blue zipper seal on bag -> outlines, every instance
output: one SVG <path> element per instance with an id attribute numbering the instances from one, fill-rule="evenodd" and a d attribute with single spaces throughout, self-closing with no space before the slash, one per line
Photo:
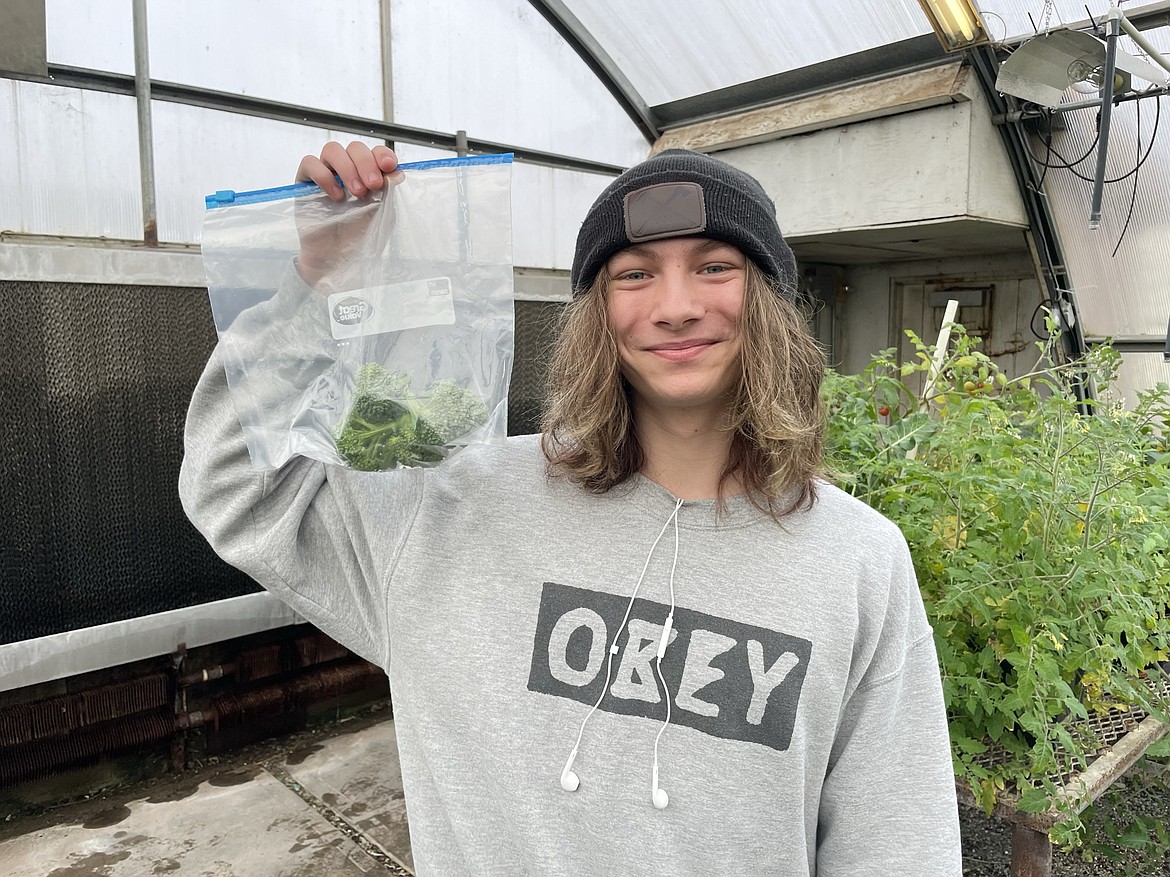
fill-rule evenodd
<path id="1" fill-rule="evenodd" d="M 283 186 L 242 192 L 231 190 L 219 190 L 212 194 L 205 196 L 205 204 L 207 209 L 275 201 L 295 197 L 318 194 L 323 190 L 316 184 L 311 182 L 302 182 Z M 397 166 L 396 170 L 414 171 L 448 167 L 463 167 L 512 163 L 514 156 L 513 152 L 489 155 L 461 157 L 404 163 Z M 344 190 L 344 184 L 340 179 L 335 177 Z"/>

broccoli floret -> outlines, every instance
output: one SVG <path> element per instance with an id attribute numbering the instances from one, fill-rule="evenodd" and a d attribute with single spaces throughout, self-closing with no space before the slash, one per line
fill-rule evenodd
<path id="1" fill-rule="evenodd" d="M 410 392 L 410 376 L 402 372 L 391 372 L 376 363 L 367 363 L 358 373 L 350 409 L 335 440 L 338 453 L 351 468 L 366 471 L 380 471 L 393 468 L 397 465 L 412 466 L 437 463 L 447 456 L 442 445 L 473 430 L 486 420 L 486 408 L 476 395 L 464 390 L 452 381 L 441 380 L 432 385 L 428 399 L 424 403 Z"/>
<path id="2" fill-rule="evenodd" d="M 360 369 L 356 378 L 353 403 L 353 411 L 366 420 L 377 422 L 384 422 L 395 419 L 406 413 L 406 408 L 399 402 L 411 399 L 409 386 L 410 382 L 409 376 L 402 372 L 391 372 L 376 363 L 367 363 Z"/>
<path id="3" fill-rule="evenodd" d="M 377 416 L 367 416 L 366 411 L 380 407 L 376 404 L 368 405 L 359 400 L 353 406 L 334 442 L 339 454 L 351 468 L 367 471 L 379 471 L 392 468 L 400 462 L 408 465 L 411 455 L 411 445 L 409 438 L 413 432 L 417 418 L 400 406 L 394 406 L 401 412 L 400 416 L 383 419 Z"/>
<path id="4" fill-rule="evenodd" d="M 420 417 L 439 437 L 437 444 L 447 443 L 466 435 L 481 426 L 487 419 L 488 413 L 483 401 L 476 393 L 466 390 L 453 381 L 442 378 L 431 385 L 427 399 L 419 413 Z"/>
<path id="5" fill-rule="evenodd" d="M 443 437 L 425 420 L 420 417 L 417 422 L 415 428 L 415 437 L 420 444 L 427 445 L 443 445 Z"/>

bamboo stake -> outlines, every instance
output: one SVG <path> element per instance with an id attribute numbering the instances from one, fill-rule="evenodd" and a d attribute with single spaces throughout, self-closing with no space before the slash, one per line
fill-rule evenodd
<path id="1" fill-rule="evenodd" d="M 952 299 L 947 302 L 941 327 L 936 343 L 935 354 L 920 398 L 919 411 L 927 411 L 929 404 L 928 400 L 937 380 L 946 356 L 953 324 L 957 315 L 959 304 L 957 300 Z M 906 454 L 906 459 L 915 459 L 917 446 L 909 449 Z"/>

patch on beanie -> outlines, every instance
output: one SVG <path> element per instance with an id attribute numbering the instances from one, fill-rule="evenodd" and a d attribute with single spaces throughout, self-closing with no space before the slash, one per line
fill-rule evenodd
<path id="1" fill-rule="evenodd" d="M 706 228 L 706 217 L 704 193 L 700 185 L 693 182 L 672 182 L 647 186 L 628 193 L 624 200 L 624 215 L 626 235 L 631 243 L 704 232 Z"/>

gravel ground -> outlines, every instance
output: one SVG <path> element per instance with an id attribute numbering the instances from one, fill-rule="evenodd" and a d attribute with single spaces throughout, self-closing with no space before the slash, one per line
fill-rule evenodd
<path id="1" fill-rule="evenodd" d="M 1094 809 L 1090 821 L 1098 844 L 1104 847 L 1106 824 L 1112 821 L 1122 833 L 1137 819 L 1170 827 L 1170 775 L 1163 766 L 1145 763 L 1115 783 Z M 963 807 L 960 814 L 964 856 L 964 877 L 1010 877 L 1012 827 L 1004 822 L 987 817 L 981 810 Z M 1086 853 L 1092 844 L 1081 850 L 1068 853 L 1055 852 L 1052 877 L 1129 877 L 1170 877 L 1170 856 L 1165 852 L 1143 852 L 1114 845 L 1110 847 L 1118 861 L 1101 852 L 1090 855 Z"/>

